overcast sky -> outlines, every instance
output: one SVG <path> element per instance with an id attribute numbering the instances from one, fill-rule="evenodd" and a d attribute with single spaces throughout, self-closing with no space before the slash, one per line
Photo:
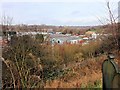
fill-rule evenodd
<path id="1" fill-rule="evenodd" d="M 108 14 L 106 6 L 106 4 L 105 0 L 86 0 L 82 1 L 78 0 L 5 0 L 1 2 L 1 7 L 0 9 L 2 9 L 1 15 L 5 14 L 11 17 L 13 17 L 13 24 L 39 24 L 56 25 L 72 25 L 76 26 L 81 25 L 79 26 L 97 25 L 101 24 L 98 19 L 98 18 L 104 23 L 106 23 L 106 18 L 108 18 Z M 111 3 L 110 4 L 113 12 L 117 17 L 118 0 L 110 0 Z"/>

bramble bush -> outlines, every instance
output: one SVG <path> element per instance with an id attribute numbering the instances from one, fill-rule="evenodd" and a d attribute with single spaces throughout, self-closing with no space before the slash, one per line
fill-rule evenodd
<path id="1" fill-rule="evenodd" d="M 43 40 L 41 36 L 38 39 L 29 37 L 31 36 L 26 35 L 24 36 L 18 36 L 20 37 L 14 36 L 12 38 L 10 43 L 9 41 L 9 47 L 4 48 L 3 53 L 3 55 L 2 55 L 5 60 L 4 64 L 3 65 L 3 87 L 20 87 L 24 88 L 24 87 L 28 88 L 33 87 L 33 88 L 38 87 L 44 87 L 46 83 L 47 80 L 52 80 L 56 78 L 58 78 L 63 75 L 67 72 L 69 73 L 66 68 L 68 68 L 68 70 L 70 65 L 71 67 L 71 64 L 78 63 L 84 60 L 95 57 L 107 49 L 105 48 L 107 43 L 103 41 L 91 41 L 90 43 L 83 46 L 82 46 L 78 44 L 73 45 L 69 44 L 57 45 L 53 45 L 41 44 L 41 40 Z M 110 43 L 109 42 L 107 46 L 109 46 Z"/>

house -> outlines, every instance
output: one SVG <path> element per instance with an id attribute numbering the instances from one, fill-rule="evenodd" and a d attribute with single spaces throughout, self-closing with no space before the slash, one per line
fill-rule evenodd
<path id="1" fill-rule="evenodd" d="M 83 37 L 83 40 L 89 40 L 89 38 L 87 37 Z"/>
<path id="2" fill-rule="evenodd" d="M 19 36 L 28 35 L 36 36 L 34 35 L 40 34 L 47 35 L 49 33 L 45 32 L 17 32 L 18 37 Z"/>
<path id="3" fill-rule="evenodd" d="M 77 36 L 69 36 L 61 34 L 53 34 L 55 35 L 51 35 L 50 38 L 50 42 L 53 44 L 78 44 L 82 43 L 83 40 L 81 40 L 83 39 Z"/>
<path id="4" fill-rule="evenodd" d="M 96 32 L 92 33 L 92 38 L 95 39 L 97 38 L 97 34 L 95 33 Z"/>
<path id="5" fill-rule="evenodd" d="M 61 34 L 52 34 L 48 37 L 50 38 L 50 42 L 53 44 L 58 43 L 59 44 L 63 44 L 65 41 L 66 43 L 66 41 L 68 38 L 68 36 Z"/>
<path id="6" fill-rule="evenodd" d="M 88 31 L 84 34 L 88 37 L 90 38 L 88 39 L 96 39 L 98 35 L 99 34 L 95 34 L 97 33 L 93 31 Z"/>
<path id="7" fill-rule="evenodd" d="M 73 44 L 82 44 L 83 40 L 82 38 L 78 37 L 72 37 L 74 36 L 70 37 L 67 41 L 68 43 Z"/>
<path id="8" fill-rule="evenodd" d="M 69 37 L 55 37 L 57 38 L 53 38 L 51 41 L 52 44 L 62 44 L 66 43 L 66 42 L 68 38 Z"/>
<path id="9" fill-rule="evenodd" d="M 62 34 L 62 32 L 56 32 L 56 34 Z"/>

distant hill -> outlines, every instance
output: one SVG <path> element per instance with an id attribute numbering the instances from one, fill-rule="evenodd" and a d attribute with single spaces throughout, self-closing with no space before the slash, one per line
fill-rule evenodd
<path id="1" fill-rule="evenodd" d="M 14 25 L 8 26 L 4 25 L 3 28 L 1 24 L 0 27 L 3 31 L 11 30 L 9 31 L 13 31 L 24 32 L 37 31 L 35 32 L 39 31 L 44 32 L 52 31 L 57 32 L 58 31 L 66 33 L 80 33 L 84 34 L 86 31 L 91 30 L 100 30 L 98 32 L 101 30 L 105 30 L 106 31 L 108 27 L 112 26 L 110 25 L 105 25 L 91 26 L 60 26 L 46 25 L 28 25 L 22 24 L 20 25 Z"/>

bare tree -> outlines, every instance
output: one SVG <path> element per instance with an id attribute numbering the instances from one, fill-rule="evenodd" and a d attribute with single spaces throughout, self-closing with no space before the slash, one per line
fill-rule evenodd
<path id="1" fill-rule="evenodd" d="M 112 36 L 112 40 L 109 41 L 112 41 L 114 43 L 114 47 L 117 51 L 117 55 L 120 50 L 119 47 L 120 46 L 119 43 L 119 39 L 118 39 L 120 34 L 119 33 L 118 25 L 119 27 L 118 22 L 119 21 L 117 21 L 119 17 L 120 16 L 115 17 L 115 15 L 112 11 L 110 4 L 109 0 L 108 2 L 107 0 L 106 5 L 108 13 L 109 17 L 108 15 L 108 18 L 105 18 L 108 22 L 106 26 L 108 27 L 106 27 L 107 29 L 107 33 L 108 33 Z M 101 24 L 104 25 L 105 25 L 101 20 L 97 17 Z"/>
<path id="2" fill-rule="evenodd" d="M 114 13 L 112 11 L 110 7 L 110 2 L 107 2 L 107 7 L 109 15 L 110 23 L 109 29 L 111 32 L 114 39 L 116 49 L 119 49 L 119 44 L 118 41 L 119 43 L 118 38 L 119 35 L 118 30 L 118 24 L 115 17 L 114 18 Z"/>
<path id="3" fill-rule="evenodd" d="M 5 14 L 4 14 L 1 19 L 2 31 L 3 33 L 4 31 L 6 36 L 8 39 L 8 33 L 7 32 L 10 31 L 12 30 L 12 25 L 11 27 L 13 20 L 13 18 Z"/>

